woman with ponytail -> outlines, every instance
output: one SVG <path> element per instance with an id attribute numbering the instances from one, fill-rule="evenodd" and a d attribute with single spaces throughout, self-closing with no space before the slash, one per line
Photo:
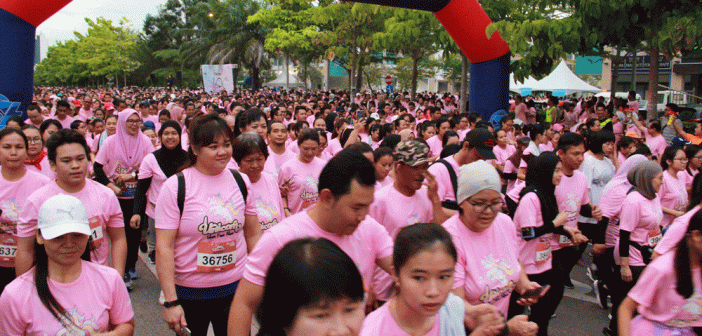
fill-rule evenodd
<path id="1" fill-rule="evenodd" d="M 34 267 L 10 283 L 0 297 L 0 335 L 91 335 L 107 333 L 121 336 L 134 335 L 134 314 L 128 293 L 120 275 L 115 269 L 81 259 L 91 238 L 91 232 L 87 210 L 80 200 L 72 196 L 61 194 L 49 198 L 40 208 L 38 215 L 38 228 L 34 250 L 36 261 Z"/>
<path id="2" fill-rule="evenodd" d="M 619 316 L 619 336 L 640 335 L 670 335 L 691 336 L 696 335 L 691 326 L 698 325 L 702 314 L 702 298 L 700 291 L 702 284 L 701 266 L 702 254 L 702 210 L 698 210 L 690 219 L 684 236 L 678 243 L 675 250 L 670 251 L 655 260 L 645 269 L 638 282 L 621 304 L 618 312 Z M 634 318 L 635 313 L 639 314 Z"/>

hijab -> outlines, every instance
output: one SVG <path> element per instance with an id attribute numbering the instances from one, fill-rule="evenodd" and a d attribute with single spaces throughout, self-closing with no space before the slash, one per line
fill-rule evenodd
<path id="1" fill-rule="evenodd" d="M 613 189 L 621 185 L 626 185 L 632 187 L 628 180 L 627 176 L 630 170 L 640 163 L 648 160 L 645 156 L 638 154 L 630 156 L 626 159 L 624 163 L 620 166 L 613 178 L 606 184 L 602 192 L 603 195 L 608 195 L 608 198 L 612 196 L 610 192 Z M 623 201 L 623 197 L 620 201 Z"/>
<path id="2" fill-rule="evenodd" d="M 174 175 L 177 171 L 187 160 L 187 152 L 182 149 L 180 136 L 182 131 L 180 126 L 175 120 L 170 120 L 163 123 L 159 131 L 159 136 L 162 144 L 160 148 L 153 153 L 161 169 L 167 177 Z M 176 147 L 172 149 L 168 149 L 163 143 L 162 137 L 163 133 L 166 128 L 172 128 L 179 134 L 179 141 Z"/>
<path id="3" fill-rule="evenodd" d="M 534 192 L 539 199 L 541 206 L 542 219 L 544 224 L 552 222 L 559 213 L 557 201 L 555 195 L 555 186 L 553 183 L 553 175 L 557 165 L 560 161 L 560 157 L 552 152 L 545 152 L 529 160 L 525 181 L 526 185 L 520 194 L 520 198 L 530 192 Z"/>
<path id="4" fill-rule="evenodd" d="M 148 137 L 142 133 L 140 129 L 133 135 L 129 134 L 127 130 L 127 119 L 133 115 L 137 115 L 141 119 L 140 113 L 132 109 L 126 109 L 118 115 L 117 127 L 114 141 L 116 141 L 115 153 L 117 157 L 116 159 L 121 161 L 130 167 L 138 167 L 144 157 L 153 151 L 153 145 Z"/>
<path id="5" fill-rule="evenodd" d="M 662 171 L 662 167 L 657 162 L 646 160 L 648 161 L 641 162 L 628 172 L 627 176 L 628 182 L 632 184 L 632 187 L 629 192 L 636 191 L 649 200 L 654 200 L 657 196 L 656 192 L 653 187 L 652 182 L 653 178 Z"/>

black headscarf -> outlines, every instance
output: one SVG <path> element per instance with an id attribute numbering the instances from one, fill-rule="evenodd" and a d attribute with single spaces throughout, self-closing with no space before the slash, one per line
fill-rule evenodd
<path id="1" fill-rule="evenodd" d="M 553 183 L 553 175 L 557 165 L 560 160 L 559 156 L 552 152 L 544 152 L 540 155 L 529 159 L 526 177 L 525 181 L 526 185 L 520 194 L 520 198 L 530 192 L 534 192 L 538 197 L 541 204 L 541 210 L 544 226 L 552 222 L 559 213 L 557 201 L 555 195 L 555 186 Z"/>
<path id="2" fill-rule="evenodd" d="M 179 136 L 179 141 L 177 146 L 173 149 L 168 149 L 162 144 L 161 148 L 155 151 L 154 155 L 160 167 L 166 176 L 169 177 L 175 174 L 178 170 L 187 160 L 187 152 L 182 149 L 180 136 L 182 131 L 180 126 L 176 121 L 170 120 L 162 124 L 159 133 L 159 138 L 162 138 L 162 135 L 165 129 L 169 127 L 175 129 Z"/>

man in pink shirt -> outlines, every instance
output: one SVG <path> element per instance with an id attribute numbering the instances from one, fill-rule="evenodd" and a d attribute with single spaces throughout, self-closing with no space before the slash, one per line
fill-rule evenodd
<path id="1" fill-rule="evenodd" d="M 275 255 L 287 242 L 304 237 L 316 237 L 329 239 L 346 252 L 357 265 L 367 287 L 372 283 L 373 275 L 376 265 L 389 274 L 392 261 L 392 241 L 385 228 L 368 216 L 370 206 L 373 202 L 376 179 L 373 164 L 355 149 L 345 149 L 330 160 L 320 174 L 318 188 L 318 201 L 310 210 L 301 212 L 286 219 L 266 231 L 249 255 L 242 279 L 238 286 L 230 311 L 228 330 L 228 335 L 249 336 L 252 317 L 263 296 L 263 288 L 268 267 Z M 383 292 L 386 288 L 369 288 L 372 302 L 372 292 Z"/>
<path id="2" fill-rule="evenodd" d="M 32 125 L 38 128 L 40 127 L 42 123 L 45 119 L 43 115 L 41 113 L 41 109 L 36 105 L 30 105 L 27 109 L 27 113 L 28 119 L 26 119 L 24 123 Z"/>
<path id="3" fill-rule="evenodd" d="M 526 105 L 523 100 L 523 98 L 520 94 L 515 97 L 515 117 L 525 123 L 528 121 L 527 112 L 528 109 Z"/>
<path id="4" fill-rule="evenodd" d="M 124 271 L 127 247 L 124 226 L 123 215 L 114 192 L 94 181 L 86 179 L 90 162 L 90 151 L 83 136 L 74 130 L 63 129 L 55 132 L 47 143 L 48 155 L 51 167 L 56 173 L 56 180 L 49 184 L 33 192 L 27 200 L 27 205 L 20 215 L 17 227 L 18 245 L 17 256 L 15 262 L 15 271 L 18 276 L 26 272 L 32 267 L 34 260 L 34 245 L 36 238 L 38 211 L 43 202 L 56 194 L 66 194 L 76 197 L 85 205 L 88 212 L 92 238 L 90 256 L 90 260 L 99 264 L 107 266 L 111 265 L 122 277 Z"/>
<path id="5" fill-rule="evenodd" d="M 64 100 L 61 100 L 56 103 L 56 111 L 53 118 L 60 122 L 63 128 L 70 128 L 70 124 L 75 120 L 68 114 L 72 114 L 71 108 L 69 102 Z"/>
<path id="6" fill-rule="evenodd" d="M 82 106 L 78 112 L 78 113 L 75 118 L 85 121 L 93 116 L 93 112 L 92 108 L 93 100 L 89 95 L 85 95 L 82 100 Z M 73 102 L 76 104 L 77 100 Z"/>

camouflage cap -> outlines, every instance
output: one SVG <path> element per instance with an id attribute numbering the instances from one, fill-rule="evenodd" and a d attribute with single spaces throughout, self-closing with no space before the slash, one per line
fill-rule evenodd
<path id="1" fill-rule="evenodd" d="M 406 165 L 413 166 L 417 166 L 429 162 L 429 154 L 430 150 L 427 145 L 417 140 L 411 139 L 413 140 L 406 140 L 399 142 L 394 151 L 395 160 Z"/>

